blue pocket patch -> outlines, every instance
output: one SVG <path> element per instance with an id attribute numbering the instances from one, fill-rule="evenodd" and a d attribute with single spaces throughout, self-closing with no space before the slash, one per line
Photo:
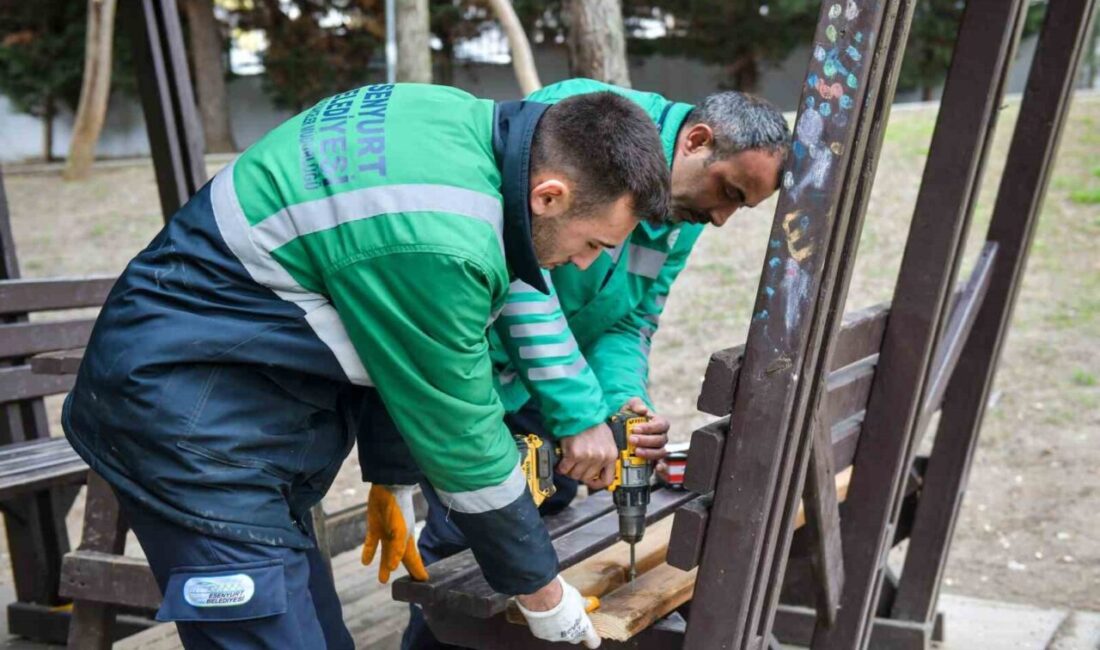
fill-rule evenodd
<path id="1" fill-rule="evenodd" d="M 171 571 L 162 605 L 155 616 L 157 621 L 226 621 L 247 620 L 283 614 L 288 610 L 283 563 L 281 559 L 261 562 L 206 566 L 177 567 Z"/>

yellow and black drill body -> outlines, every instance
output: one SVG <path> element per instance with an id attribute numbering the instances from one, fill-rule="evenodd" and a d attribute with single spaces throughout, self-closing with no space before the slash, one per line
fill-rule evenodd
<path id="1" fill-rule="evenodd" d="M 630 440 L 635 426 L 647 422 L 647 418 L 627 410 L 621 410 L 610 417 L 608 423 L 619 451 L 614 480 L 608 488 L 612 493 L 619 520 L 620 538 L 631 545 L 631 580 L 634 576 L 634 545 L 643 539 L 645 529 L 646 512 L 650 499 L 650 485 L 651 465 L 647 460 L 636 455 L 635 446 Z M 536 506 L 540 505 L 555 493 L 553 475 L 561 453 L 557 447 L 534 434 L 513 436 L 521 457 L 521 468 Z"/>
<path id="2" fill-rule="evenodd" d="M 634 545 L 642 540 L 646 525 L 646 513 L 650 498 L 650 481 L 651 467 L 649 461 L 636 455 L 635 445 L 630 441 L 635 426 L 647 422 L 647 418 L 627 410 L 622 410 L 611 416 L 608 423 L 619 451 L 619 460 L 616 466 L 616 477 L 608 489 L 612 492 L 619 519 L 620 538 L 631 545 L 631 581 L 635 576 Z"/>

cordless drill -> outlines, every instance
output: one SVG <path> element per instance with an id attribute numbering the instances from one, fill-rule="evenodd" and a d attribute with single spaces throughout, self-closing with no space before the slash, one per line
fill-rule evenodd
<path id="1" fill-rule="evenodd" d="M 650 501 L 650 482 L 651 466 L 648 460 L 637 456 L 635 445 L 629 440 L 636 426 L 647 422 L 647 418 L 625 409 L 611 416 L 608 423 L 619 451 L 619 459 L 616 465 L 615 479 L 608 488 L 613 494 L 613 501 L 618 511 L 620 538 L 630 544 L 630 579 L 632 583 L 636 577 L 635 544 L 641 541 L 645 533 L 647 507 Z"/>
<path id="2" fill-rule="evenodd" d="M 647 418 L 625 409 L 610 416 L 608 423 L 619 451 L 614 480 L 608 488 L 612 493 L 619 520 L 620 538 L 630 544 L 630 578 L 632 582 L 636 576 L 635 545 L 644 537 L 646 512 L 650 499 L 650 482 L 651 466 L 649 462 L 635 454 L 635 445 L 629 440 L 635 426 L 647 422 Z M 536 506 L 540 505 L 556 492 L 553 482 L 553 471 L 561 455 L 560 450 L 534 434 L 513 436 L 521 456 L 521 468 Z"/>

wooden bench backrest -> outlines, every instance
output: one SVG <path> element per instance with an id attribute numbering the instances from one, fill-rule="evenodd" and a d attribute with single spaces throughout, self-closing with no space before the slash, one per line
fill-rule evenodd
<path id="1" fill-rule="evenodd" d="M 95 318 L 85 315 L 45 320 L 34 319 L 32 315 L 98 306 L 102 304 L 115 280 L 112 275 L 77 279 L 21 280 L 0 280 L 0 316 L 5 322 L 0 323 L 0 360 L 6 367 L 0 368 L 0 404 L 26 401 L 65 392 L 70 389 L 73 380 L 71 376 L 36 375 L 27 363 L 29 357 L 41 353 L 82 347 L 86 344 Z"/>

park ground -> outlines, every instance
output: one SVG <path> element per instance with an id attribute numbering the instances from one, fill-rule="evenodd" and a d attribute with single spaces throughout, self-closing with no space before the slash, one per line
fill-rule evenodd
<path id="1" fill-rule="evenodd" d="M 992 396 L 945 579 L 947 592 L 1045 606 L 1100 611 L 1100 542 L 1095 516 L 1100 507 L 1100 254 L 1100 95 L 1088 93 L 1076 97 L 1044 206 L 1032 254 Z M 55 171 L 6 169 L 5 181 L 21 266 L 26 277 L 69 276 L 117 272 L 156 232 L 161 221 L 151 163 L 139 160 L 133 164 L 101 165 L 87 182 L 64 183 Z M 738 214 L 722 229 L 708 229 L 673 291 L 653 347 L 651 385 L 656 405 L 673 421 L 674 440 L 686 440 L 693 429 L 712 419 L 693 408 L 708 357 L 713 351 L 740 343 L 746 332 L 775 204 L 774 200 Z M 888 128 L 847 307 L 851 311 L 890 299 L 936 117 L 936 106 L 895 108 Z M 1018 107 L 1016 99 L 1005 103 L 970 235 L 967 259 L 972 262 L 984 238 Z M 325 503 L 330 511 L 366 497 L 353 454 Z M 70 516 L 70 534 L 78 540 L 80 501 Z M 0 585 L 11 581 L 6 552 L 0 559 Z M 220 159 L 208 162 L 212 173 L 225 162 Z M 50 401 L 56 433 L 57 400 Z"/>

